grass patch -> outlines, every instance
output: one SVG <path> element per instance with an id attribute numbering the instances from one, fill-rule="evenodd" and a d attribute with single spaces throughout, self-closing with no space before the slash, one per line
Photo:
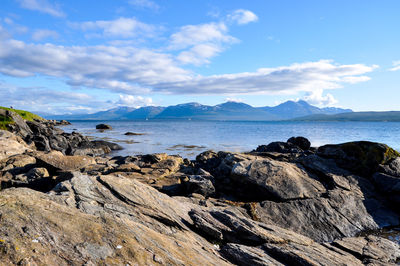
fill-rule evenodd
<path id="1" fill-rule="evenodd" d="M 29 121 L 33 121 L 35 119 L 40 120 L 44 120 L 43 118 L 37 115 L 27 111 L 14 109 L 3 107 L 0 106 L 0 110 L 1 109 L 12 111 L 18 114 L 24 119 Z"/>
<path id="2" fill-rule="evenodd" d="M 0 110 L 1 109 L 12 111 L 20 115 L 23 119 L 28 121 L 39 120 L 44 120 L 43 118 L 37 115 L 27 111 L 14 109 L 3 107 L 0 106 Z M 0 115 L 0 129 L 3 130 L 7 130 L 7 125 L 10 124 L 14 123 L 14 121 L 9 117 L 5 117 L 7 116 Z"/>

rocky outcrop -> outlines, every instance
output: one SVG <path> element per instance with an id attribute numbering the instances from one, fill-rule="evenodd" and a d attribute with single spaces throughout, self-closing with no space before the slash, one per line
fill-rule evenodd
<path id="1" fill-rule="evenodd" d="M 79 155 L 67 155 L 61 151 L 45 152 L 28 147 L 19 137 L 6 131 L 4 143 L 18 143 L 27 149 L 16 149 L 11 153 L 4 153 L 0 163 L 0 265 L 9 265 L 233 265 L 393 265 L 400 260 L 399 232 L 396 228 L 400 224 L 397 204 L 400 157 L 385 145 L 374 143 L 358 143 L 334 145 L 317 149 L 308 147 L 307 141 L 300 137 L 292 138 L 287 141 L 299 152 L 254 151 L 248 154 L 210 151 L 202 153 L 193 161 L 165 154 L 106 157 Z M 349 167 L 357 161 L 370 164 L 368 170 Z M 358 153 L 350 154 L 345 145 L 360 147 Z M 40 135 L 52 134 L 53 130 L 39 127 Z M 395 236 L 385 233 L 388 227 L 395 232 Z M 63 136 L 61 131 L 55 134 Z"/>
<path id="2" fill-rule="evenodd" d="M 54 127 L 60 125 L 70 125 L 68 121 L 63 120 L 59 122 L 51 120 L 24 121 L 17 113 L 0 109 L 0 115 L 10 118 L 13 122 L 7 126 L 11 132 L 22 138 L 28 144 L 34 143 L 36 149 L 40 151 L 44 151 L 48 152 L 53 150 L 62 152 L 63 154 L 70 155 L 86 155 L 97 156 L 106 154 L 114 150 L 119 150 L 123 148 L 119 145 L 105 141 L 92 141 L 88 138 L 76 132 L 66 133 L 59 128 Z"/>

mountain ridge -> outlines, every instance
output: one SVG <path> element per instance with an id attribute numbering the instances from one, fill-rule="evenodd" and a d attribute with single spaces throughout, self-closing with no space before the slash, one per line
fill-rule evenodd
<path id="1" fill-rule="evenodd" d="M 352 112 L 352 109 L 332 108 L 321 108 L 311 105 L 304 101 L 288 101 L 272 107 L 267 106 L 263 107 L 254 107 L 245 103 L 239 102 L 229 101 L 214 106 L 204 105 L 194 102 L 179 104 L 165 107 L 157 106 L 149 106 L 137 108 L 123 107 L 118 107 L 90 114 L 64 115 L 47 115 L 46 118 L 53 119 L 82 120 L 118 120 L 151 119 L 184 119 L 207 120 L 228 120 L 263 121 L 270 121 L 285 120 L 317 114 L 334 114 Z"/>

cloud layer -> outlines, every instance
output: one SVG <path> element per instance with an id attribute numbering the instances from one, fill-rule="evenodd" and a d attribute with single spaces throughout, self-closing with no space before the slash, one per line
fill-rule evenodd
<path id="1" fill-rule="evenodd" d="M 212 58 L 240 41 L 229 33 L 230 27 L 247 24 L 258 20 L 258 16 L 249 10 L 237 9 L 219 21 L 194 25 L 184 25 L 168 36 L 164 38 L 165 42 L 162 48 L 136 48 L 130 41 L 142 37 L 153 38 L 159 27 L 139 21 L 133 17 L 121 17 L 114 20 L 101 20 L 69 23 L 72 28 L 94 37 L 107 39 L 107 44 L 87 46 L 65 46 L 48 43 L 30 43 L 13 39 L 0 24 L 0 74 L 22 78 L 36 75 L 60 78 L 72 87 L 81 87 L 107 90 L 119 95 L 119 99 L 111 104 L 134 106 L 152 105 L 151 98 L 139 96 L 148 94 L 207 95 L 281 94 L 290 95 L 306 93 L 305 99 L 311 103 L 321 105 L 330 105 L 337 102 L 331 94 L 324 94 L 324 91 L 339 88 L 346 84 L 364 82 L 370 79 L 366 74 L 374 70 L 378 66 L 359 64 L 342 65 L 329 60 L 323 60 L 270 68 L 263 68 L 250 72 L 206 76 L 198 74 L 186 66 L 198 66 L 210 63 Z M 60 99 L 68 103 L 75 103 L 71 108 L 90 109 L 92 104 L 98 108 L 106 107 L 86 94 L 73 93 L 68 96 L 64 92 L 30 88 L 25 96 L 14 89 L 14 94 L 24 98 L 37 94 L 43 94 L 38 99 L 43 106 L 48 101 Z M 19 0 L 22 7 L 60 17 L 65 16 L 60 9 L 44 0 Z M 56 31 L 41 29 L 32 32 L 32 40 L 37 41 L 60 36 Z M 130 4 L 154 9 L 154 2 L 147 0 L 133 0 Z M 398 70 L 400 64 L 395 62 L 392 71 Z M 10 93 L 12 85 L 3 90 Z M 86 105 L 79 106 L 78 102 L 86 102 Z"/>

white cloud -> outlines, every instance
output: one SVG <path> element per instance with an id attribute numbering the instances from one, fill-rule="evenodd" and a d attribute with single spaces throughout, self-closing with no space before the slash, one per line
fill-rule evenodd
<path id="1" fill-rule="evenodd" d="M 58 114 L 71 113 L 71 111 L 80 111 L 82 114 L 82 110 L 91 111 L 103 107 L 106 103 L 101 102 L 86 94 L 69 91 L 58 91 L 45 88 L 35 87 L 21 87 L 8 83 L 6 83 L 0 80 L 0 105 L 3 106 L 14 106 L 13 107 L 37 112 Z"/>
<path id="2" fill-rule="evenodd" d="M 130 47 L 96 46 L 85 47 L 81 46 L 70 47 L 50 44 L 28 44 L 24 42 L 10 39 L 0 39 L 0 73 L 13 76 L 22 77 L 41 75 L 61 78 L 70 86 L 104 89 L 133 96 L 153 93 L 207 95 L 274 94 L 296 95 L 300 92 L 307 92 L 309 101 L 316 100 L 328 104 L 335 100 L 329 95 L 323 96 L 321 91 L 338 88 L 349 83 L 364 82 L 370 78 L 365 75 L 378 67 L 374 65 L 370 66 L 361 64 L 341 65 L 328 60 L 323 60 L 315 62 L 297 63 L 291 65 L 272 68 L 261 68 L 256 71 L 231 74 L 204 76 L 196 74 L 181 67 L 179 62 L 171 54 Z M 205 38 L 205 43 L 196 44 L 186 41 L 180 43 L 185 46 L 189 45 L 189 52 L 198 53 L 200 58 L 209 58 L 219 51 L 213 50 L 214 46 L 208 46 L 210 38 Z M 134 97 L 132 101 L 141 100 Z M 220 39 L 226 37 L 214 37 Z"/>
<path id="3" fill-rule="evenodd" d="M 235 22 L 240 25 L 248 24 L 248 23 L 257 21 L 258 19 L 257 15 L 252 12 L 248 10 L 241 9 L 237 9 L 239 10 L 236 10 L 227 16 L 228 18 L 228 20 Z"/>
<path id="4" fill-rule="evenodd" d="M 91 36 L 116 37 L 129 38 L 134 37 L 140 35 L 150 36 L 154 34 L 157 28 L 152 25 L 141 22 L 134 18 L 126 18 L 122 17 L 115 20 L 110 20 L 108 21 L 104 20 L 94 21 L 90 21 L 79 23 L 72 23 L 70 24 L 72 27 L 79 28 L 85 31 L 89 31 L 95 32 L 87 36 Z M 95 33 L 100 30 L 101 34 Z"/>
<path id="5" fill-rule="evenodd" d="M 259 69 L 255 72 L 246 72 L 234 74 L 230 74 L 207 76 L 197 76 L 181 81 L 160 84 L 154 88 L 155 91 L 162 92 L 172 92 L 178 94 L 276 94 L 294 94 L 300 92 L 310 92 L 320 89 L 333 89 L 342 87 L 344 83 L 349 83 L 350 79 L 352 84 L 357 80 L 357 76 L 373 71 L 378 66 L 368 66 L 360 64 L 346 65 L 340 65 L 328 60 L 322 60 L 315 62 L 298 63 L 287 66 L 272 68 L 263 68 Z M 359 83 L 365 79 L 358 79 Z"/>
<path id="6" fill-rule="evenodd" d="M 396 71 L 400 70 L 400 60 L 398 61 L 394 61 L 393 63 L 393 67 L 390 69 L 388 70 L 392 71 Z"/>
<path id="7" fill-rule="evenodd" d="M 150 0 L 129 0 L 128 3 L 133 6 L 142 8 L 146 8 L 150 9 L 157 10 L 161 7 L 160 6 L 154 2 Z"/>
<path id="8" fill-rule="evenodd" d="M 46 0 L 18 0 L 22 8 L 37 11 L 51 15 L 57 17 L 65 17 L 65 15 L 59 7 L 59 6 L 51 4 Z"/>
<path id="9" fill-rule="evenodd" d="M 235 102 L 239 103 L 244 102 L 244 100 L 240 98 L 232 97 L 229 97 L 225 98 L 225 101 L 228 102 Z"/>
<path id="10" fill-rule="evenodd" d="M 28 44 L 21 41 L 13 40 L 0 41 L 0 73 L 13 76 L 22 77 L 33 76 L 38 74 L 62 78 L 65 78 L 67 83 L 73 86 L 84 86 L 105 89 L 133 94 L 137 94 L 149 92 L 149 88 L 157 84 L 161 84 L 166 82 L 181 81 L 190 78 L 190 72 L 177 66 L 172 56 L 145 49 L 139 49 L 127 47 L 97 46 L 84 47 L 80 46 L 69 47 L 50 44 Z"/>
<path id="11" fill-rule="evenodd" d="M 49 38 L 53 38 L 55 39 L 59 37 L 59 35 L 56 31 L 44 29 L 40 29 L 33 32 L 32 37 L 33 40 L 38 41 Z"/>
<path id="12" fill-rule="evenodd" d="M 170 42 L 170 49 L 185 49 L 185 48 L 203 43 L 228 43 L 236 41 L 235 38 L 227 34 L 229 28 L 223 23 L 206 23 L 208 24 L 190 25 L 181 27 L 179 31 L 173 34 L 172 34 Z"/>
<path id="13" fill-rule="evenodd" d="M 178 54 L 177 59 L 184 64 L 189 64 L 200 65 L 205 63 L 209 63 L 209 59 L 217 55 L 224 50 L 226 46 L 238 41 L 238 40 L 228 34 L 228 27 L 222 22 L 220 23 L 212 23 L 196 25 L 189 25 L 181 27 L 179 31 L 171 35 L 169 49 L 172 50 L 185 50 Z"/>
<path id="14" fill-rule="evenodd" d="M 194 46 L 189 50 L 181 52 L 177 57 L 177 58 L 181 63 L 186 64 L 203 65 L 201 64 L 209 63 L 209 58 L 216 56 L 216 55 L 222 51 L 222 47 L 218 45 L 212 44 L 201 44 Z"/>
<path id="15" fill-rule="evenodd" d="M 125 106 L 137 108 L 144 106 L 148 106 L 153 105 L 153 103 L 152 98 L 148 97 L 137 96 L 129 95 L 119 95 L 119 101 L 116 102 L 117 105 L 121 106 Z"/>
<path id="16" fill-rule="evenodd" d="M 308 102 L 309 104 L 319 106 L 331 106 L 337 103 L 338 101 L 330 94 L 329 93 L 324 96 L 323 95 L 323 89 L 317 89 L 309 93 L 304 98 L 304 100 Z"/>

